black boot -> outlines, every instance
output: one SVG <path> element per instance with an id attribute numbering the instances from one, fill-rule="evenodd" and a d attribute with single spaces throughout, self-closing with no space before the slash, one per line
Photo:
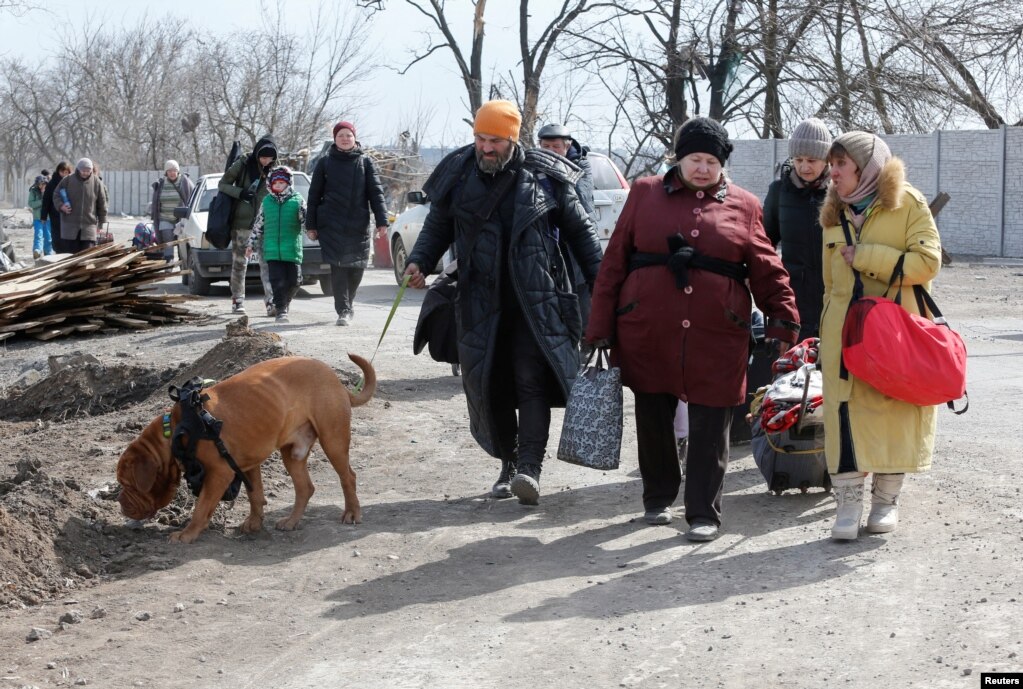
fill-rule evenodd
<path id="1" fill-rule="evenodd" d="M 539 486 L 539 480 L 541 469 L 539 465 L 531 464 L 523 464 L 518 467 L 518 472 L 511 482 L 511 490 L 514 495 L 519 498 L 520 504 L 529 505 L 537 505 L 539 500 L 540 493 Z"/>
<path id="2" fill-rule="evenodd" d="M 493 484 L 490 495 L 494 498 L 501 499 L 512 497 L 511 481 L 516 474 L 516 466 L 514 461 L 508 460 L 502 460 L 501 471 L 497 481 Z"/>

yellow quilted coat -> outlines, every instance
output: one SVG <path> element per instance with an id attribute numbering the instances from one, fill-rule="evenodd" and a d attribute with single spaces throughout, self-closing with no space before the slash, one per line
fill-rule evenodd
<path id="1" fill-rule="evenodd" d="M 820 334 L 824 400 L 826 456 L 830 473 L 838 473 L 843 437 L 856 469 L 845 466 L 841 470 L 890 473 L 919 472 L 930 468 L 934 442 L 936 407 L 921 407 L 888 397 L 850 374 L 847 381 L 840 378 L 841 333 L 854 285 L 853 271 L 845 262 L 839 249 L 847 244 L 838 215 L 847 209 L 832 186 L 821 209 L 820 222 L 823 232 L 823 273 L 825 292 Z M 922 194 L 906 182 L 902 161 L 893 157 L 884 165 L 879 180 L 877 198 L 857 238 L 851 220 L 849 224 L 856 244 L 853 266 L 861 273 L 865 296 L 883 295 L 898 259 L 905 252 L 902 306 L 911 312 L 918 313 L 911 285 L 920 284 L 929 290 L 931 281 L 938 273 L 941 262 L 940 241 L 936 226 Z M 898 283 L 887 296 L 894 298 Z M 839 422 L 847 411 L 847 423 Z"/>

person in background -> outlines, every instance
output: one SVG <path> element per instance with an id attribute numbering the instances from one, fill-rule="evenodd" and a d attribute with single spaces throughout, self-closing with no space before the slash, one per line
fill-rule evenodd
<path id="1" fill-rule="evenodd" d="M 60 161 L 56 167 L 55 173 L 47 183 L 43 196 L 43 207 L 41 214 L 48 220 L 51 237 L 51 244 L 56 253 L 68 253 L 61 237 L 61 214 L 58 209 L 54 197 L 55 190 L 62 179 L 71 173 L 71 165 L 65 161 Z"/>
<path id="2" fill-rule="evenodd" d="M 594 187 L 592 168 L 587 156 L 589 149 L 581 144 L 572 137 L 568 128 L 560 124 L 548 124 L 541 128 L 537 135 L 540 147 L 553 152 L 569 160 L 579 167 L 582 172 L 579 182 L 575 185 L 577 194 L 587 213 L 595 220 Z"/>
<path id="3" fill-rule="evenodd" d="M 331 266 L 331 282 L 338 327 L 352 324 L 354 317 L 354 298 L 368 264 L 370 247 L 369 221 L 371 208 L 377 233 L 387 233 L 388 221 L 383 190 L 372 159 L 365 154 L 356 138 L 355 124 L 342 120 L 333 126 L 334 142 L 326 154 L 318 160 L 312 174 L 306 229 L 310 238 L 319 241 L 323 257 Z"/>
<path id="4" fill-rule="evenodd" d="M 109 191 L 103 179 L 101 172 L 100 165 L 93 160 L 93 174 L 99 182 L 107 207 L 109 208 Z"/>
<path id="5" fill-rule="evenodd" d="M 167 160 L 164 165 L 164 176 L 152 183 L 153 192 L 151 204 L 151 218 L 159 243 L 168 243 L 174 240 L 174 230 L 179 221 L 174 215 L 174 208 L 180 206 L 187 206 L 194 187 L 187 175 L 182 175 L 177 160 Z M 166 262 L 174 261 L 173 245 L 163 248 L 163 256 Z"/>
<path id="6" fill-rule="evenodd" d="M 564 406 L 579 368 L 580 313 L 558 246 L 558 236 L 570 246 L 589 282 L 596 277 L 601 253 L 592 222 L 574 190 L 581 172 L 559 155 L 540 149 L 525 150 L 518 144 L 521 114 L 510 101 L 496 100 L 482 104 L 474 119 L 474 143 L 458 149 L 442 160 L 423 187 L 431 200 L 431 208 L 404 270 L 413 288 L 425 288 L 424 268 L 433 267 L 453 241 L 458 259 L 457 307 L 461 310 L 458 322 L 458 348 L 472 436 L 487 453 L 501 460 L 501 471 L 490 492 L 494 498 L 518 497 L 520 504 L 536 505 L 540 497 L 539 479 L 549 436 L 552 406 Z M 540 179 L 554 180 L 548 188 Z"/>
<path id="7" fill-rule="evenodd" d="M 901 308 L 924 317 L 913 293 L 914 284 L 929 289 L 941 266 L 940 236 L 923 194 L 907 183 L 903 164 L 877 135 L 855 130 L 838 136 L 828 154 L 831 182 L 820 216 L 824 246 L 823 262 L 824 308 L 821 326 L 820 364 L 823 375 L 825 451 L 838 508 L 831 533 L 835 540 L 857 539 L 863 510 L 863 493 L 866 474 L 872 471 L 871 507 L 866 526 L 868 533 L 892 532 L 897 526 L 900 493 L 906 473 L 929 470 L 935 438 L 936 406 L 917 406 L 887 396 L 849 373 L 843 376 L 841 363 L 842 333 L 858 270 L 862 280 L 864 296 L 901 297 Z M 900 257 L 903 261 L 903 278 L 890 290 L 889 283 Z M 846 240 L 846 227 L 852 242 Z"/>
<path id="8" fill-rule="evenodd" d="M 306 215 L 306 202 L 292 186 L 293 178 L 291 170 L 285 166 L 279 166 L 270 171 L 267 180 L 269 192 L 264 198 L 257 213 L 245 252 L 248 258 L 258 246 L 268 267 L 276 322 L 287 322 L 290 304 L 300 285 L 300 269 L 303 257 L 302 230 Z"/>
<path id="9" fill-rule="evenodd" d="M 249 155 L 240 157 L 224 174 L 217 189 L 234 199 L 231 228 L 233 257 L 230 281 L 233 314 L 245 314 L 246 277 L 248 265 L 246 254 L 249 236 L 256 213 L 267 193 L 266 178 L 277 158 L 277 147 L 272 134 L 266 134 L 257 141 Z"/>
<path id="10" fill-rule="evenodd" d="M 800 340 L 818 336 L 824 289 L 822 273 L 822 232 L 818 216 L 825 197 L 830 171 L 826 159 L 832 140 L 827 126 L 820 119 L 810 118 L 799 123 L 789 138 L 789 159 L 781 166 L 781 177 L 770 184 L 764 204 L 764 227 L 771 242 L 777 248 L 780 243 L 782 262 L 789 274 L 800 317 Z"/>
<path id="11" fill-rule="evenodd" d="M 594 185 L 591 165 L 587 156 L 588 149 L 575 140 L 565 126 L 560 124 L 548 124 L 541 128 L 537 135 L 540 147 L 564 157 L 579 167 L 582 173 L 579 181 L 575 186 L 578 198 L 591 219 L 596 223 L 596 214 L 594 202 Z M 588 321 L 590 309 L 591 295 L 584 276 L 569 247 L 562 241 L 562 250 L 568 262 L 572 277 L 573 288 L 579 299 L 584 331 Z M 594 231 L 596 237 L 596 225 Z"/>
<path id="12" fill-rule="evenodd" d="M 47 181 L 44 176 L 38 175 L 29 190 L 28 203 L 33 215 L 33 258 L 37 259 L 44 255 L 54 254 L 49 224 L 43 216 L 44 204 L 43 200 Z"/>
<path id="13" fill-rule="evenodd" d="M 95 246 L 97 231 L 106 221 L 107 213 L 107 197 L 104 185 L 94 173 L 94 167 L 90 158 L 82 158 L 76 163 L 75 172 L 62 179 L 54 191 L 55 202 L 62 214 L 60 231 L 65 250 L 70 253 L 75 253 Z"/>
<path id="14" fill-rule="evenodd" d="M 689 433 L 684 499 L 689 541 L 711 541 L 719 535 L 723 486 L 727 465 L 732 407 L 743 403 L 751 332 L 752 296 L 769 318 L 767 334 L 782 352 L 796 340 L 798 314 L 786 271 L 763 230 L 758 197 L 736 186 L 722 170 L 733 148 L 725 129 L 714 120 L 697 116 L 682 124 L 674 139 L 674 166 L 663 174 L 641 179 L 633 185 L 606 250 L 594 289 L 592 310 L 586 340 L 594 346 L 612 348 L 612 362 L 621 367 L 622 383 L 634 391 L 639 467 L 643 482 L 644 521 L 653 525 L 671 523 L 671 508 L 682 482 L 673 422 L 680 399 L 688 402 Z"/>

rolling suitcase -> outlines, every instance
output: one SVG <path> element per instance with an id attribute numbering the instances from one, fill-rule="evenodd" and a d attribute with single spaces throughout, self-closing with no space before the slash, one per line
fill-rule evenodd
<path id="1" fill-rule="evenodd" d="M 755 411 L 751 423 L 751 442 L 754 459 L 770 490 L 778 495 L 789 489 L 797 489 L 806 494 L 810 488 L 821 487 L 827 492 L 832 488 L 824 451 L 824 427 L 820 404 L 821 375 L 814 364 L 807 364 L 796 370 L 778 377 L 764 393 L 764 400 L 754 400 Z M 773 423 L 765 423 L 761 410 L 761 402 L 766 404 L 769 400 L 775 402 L 778 413 L 776 419 L 784 418 L 784 428 L 772 429 Z"/>

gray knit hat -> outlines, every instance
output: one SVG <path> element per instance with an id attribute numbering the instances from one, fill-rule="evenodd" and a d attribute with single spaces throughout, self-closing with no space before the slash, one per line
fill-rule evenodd
<path id="1" fill-rule="evenodd" d="M 872 133 L 861 131 L 853 131 L 842 134 L 833 142 L 842 146 L 861 172 L 867 170 L 871 162 L 879 169 L 886 163 L 891 156 L 891 151 L 884 141 Z"/>
<path id="2" fill-rule="evenodd" d="M 793 158 L 802 156 L 819 160 L 826 160 L 832 142 L 832 138 L 829 130 L 822 120 L 815 118 L 809 118 L 799 123 L 790 135 L 789 144 L 789 156 Z"/>
<path id="3" fill-rule="evenodd" d="M 76 164 L 76 170 L 83 171 L 87 169 L 91 170 L 94 169 L 93 162 L 88 158 L 82 157 Z"/>

